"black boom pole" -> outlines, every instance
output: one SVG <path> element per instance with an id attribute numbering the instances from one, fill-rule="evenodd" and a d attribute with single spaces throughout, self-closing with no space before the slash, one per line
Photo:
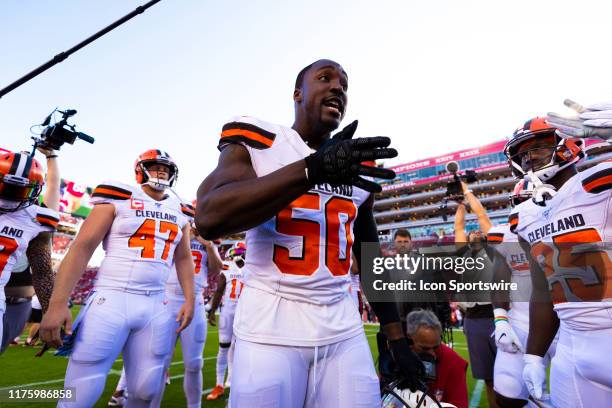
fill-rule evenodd
<path id="1" fill-rule="evenodd" d="M 139 14 L 141 14 L 147 9 L 161 1 L 162 0 L 152 0 L 147 3 L 136 8 L 135 10 L 121 18 L 79 43 L 68 50 L 60 53 L 55 56 L 49 61 L 7 86 L 0 91 L 0 98 L 20 86 L 47 70 L 57 64 L 61 62 L 75 52 L 101 37 L 121 25 Z"/>

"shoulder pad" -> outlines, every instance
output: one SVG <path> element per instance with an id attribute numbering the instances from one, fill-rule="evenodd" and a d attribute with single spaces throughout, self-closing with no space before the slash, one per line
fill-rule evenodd
<path id="1" fill-rule="evenodd" d="M 130 187 L 122 183 L 114 182 L 106 182 L 99 185 L 94 189 L 91 197 L 94 204 L 98 203 L 107 202 L 107 200 L 127 200 L 132 197 L 133 193 Z"/>
<path id="2" fill-rule="evenodd" d="M 195 216 L 195 209 L 191 204 L 185 203 L 181 203 L 180 205 L 182 213 L 187 216 L 191 218 L 194 218 Z"/>
<path id="3" fill-rule="evenodd" d="M 487 235 L 487 242 L 490 243 L 495 244 L 503 242 L 504 234 L 504 232 L 501 226 L 492 226 Z"/>
<path id="4" fill-rule="evenodd" d="M 508 222 L 510 227 L 510 231 L 514 233 L 516 233 L 516 229 L 518 226 L 519 220 L 519 216 L 518 212 L 514 212 L 509 215 L 509 217 Z"/>
<path id="5" fill-rule="evenodd" d="M 612 189 L 612 161 L 605 161 L 581 173 L 581 180 L 584 190 L 588 193 L 597 194 Z"/>
<path id="6" fill-rule="evenodd" d="M 39 224 L 53 229 L 54 230 L 56 229 L 59 222 L 59 214 L 55 211 L 45 207 L 37 206 L 36 211 L 36 220 Z"/>
<path id="7" fill-rule="evenodd" d="M 274 126 L 268 123 L 252 117 L 244 116 L 239 116 L 233 118 L 223 126 L 218 147 L 220 151 L 229 144 L 239 144 L 251 147 L 260 150 L 266 149 L 271 147 L 276 137 Z"/>

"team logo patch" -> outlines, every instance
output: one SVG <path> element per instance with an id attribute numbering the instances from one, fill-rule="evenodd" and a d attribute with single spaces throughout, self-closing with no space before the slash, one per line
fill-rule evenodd
<path id="1" fill-rule="evenodd" d="M 543 213 L 544 218 L 548 220 L 550 216 L 551 211 L 552 209 L 550 208 L 546 210 Z"/>
<path id="2" fill-rule="evenodd" d="M 105 301 L 106 299 L 103 297 L 99 297 L 101 298 L 98 298 L 96 303 L 99 305 L 102 305 Z"/>
<path id="3" fill-rule="evenodd" d="M 144 209 L 144 203 L 141 199 L 137 199 L 131 198 L 131 209 L 137 210 L 141 210 Z"/>

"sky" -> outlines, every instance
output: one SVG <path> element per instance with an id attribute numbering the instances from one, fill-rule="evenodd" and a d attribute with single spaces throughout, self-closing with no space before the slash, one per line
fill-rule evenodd
<path id="1" fill-rule="evenodd" d="M 92 186 L 111 179 L 133 184 L 133 165 L 138 154 L 152 147 L 168 151 L 180 168 L 176 191 L 186 199 L 192 199 L 200 182 L 214 169 L 218 158 L 217 143 L 222 125 L 233 115 L 249 115 L 290 126 L 293 122 L 293 85 L 297 71 L 318 58 L 331 58 L 342 64 L 349 76 L 349 104 L 344 124 L 359 118 L 358 136 L 389 135 L 400 156 L 385 163 L 394 165 L 485 144 L 505 138 L 527 119 L 551 111 L 564 111 L 562 101 L 568 97 L 584 104 L 612 100 L 612 55 L 609 51 L 611 1 L 518 0 L 507 2 L 488 0 L 369 1 L 353 0 L 270 0 L 252 1 L 164 0 L 0 100 L 0 146 L 14 151 L 30 146 L 30 126 L 39 123 L 54 107 L 78 109 L 79 113 L 72 121 L 78 129 L 97 138 L 94 146 L 82 142 L 61 148 L 60 161 L 62 177 Z M 4 0 L 0 3 L 0 88 L 8 84 L 142 4 L 145 0 L 66 1 Z"/>

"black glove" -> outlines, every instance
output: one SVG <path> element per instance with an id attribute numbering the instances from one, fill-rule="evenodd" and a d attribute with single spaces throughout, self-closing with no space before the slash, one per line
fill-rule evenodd
<path id="1" fill-rule="evenodd" d="M 396 157 L 398 152 L 394 149 L 388 147 L 391 140 L 387 137 L 372 137 L 351 139 L 357 127 L 358 121 L 354 121 L 327 141 L 314 153 L 305 158 L 307 170 L 308 181 L 313 184 L 328 183 L 333 186 L 346 185 L 353 185 L 373 193 L 382 191 L 381 187 L 376 183 L 360 177 L 362 175 L 385 179 L 394 179 L 396 174 L 392 170 L 362 165 L 361 162 Z"/>
<path id="2" fill-rule="evenodd" d="M 422 362 L 416 354 L 412 351 L 406 338 L 401 338 L 389 342 L 390 351 L 400 373 L 406 378 L 402 385 L 406 385 L 412 392 L 419 388 L 419 383 L 423 382 L 425 370 Z"/>

